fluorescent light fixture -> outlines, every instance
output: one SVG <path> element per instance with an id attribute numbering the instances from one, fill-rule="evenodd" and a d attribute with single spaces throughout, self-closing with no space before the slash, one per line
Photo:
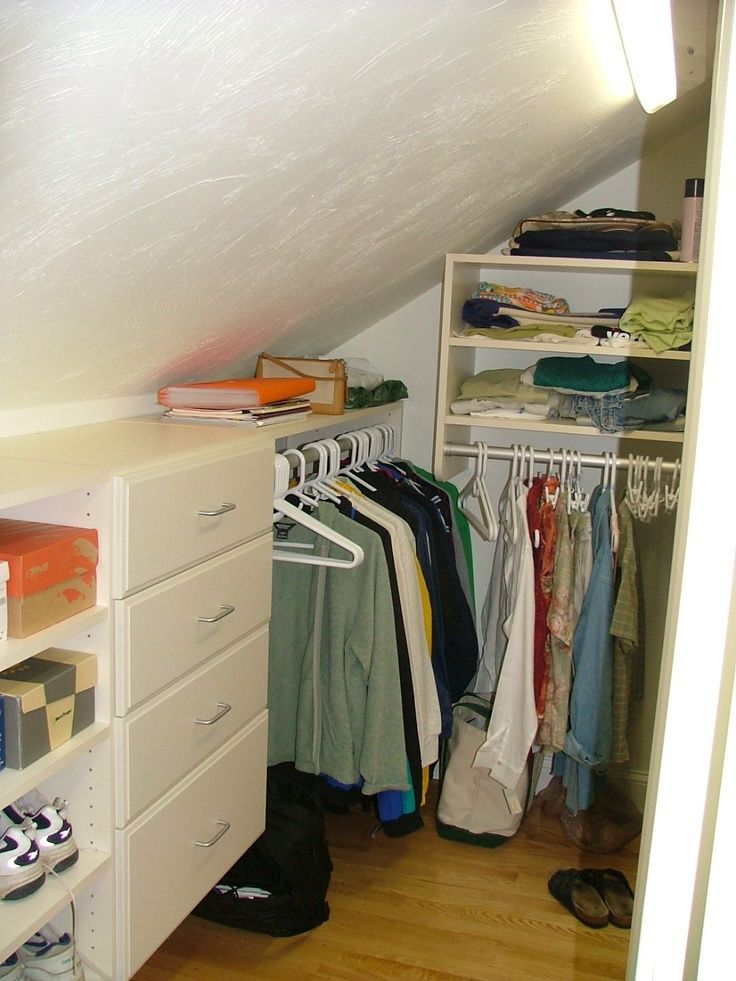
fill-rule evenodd
<path id="1" fill-rule="evenodd" d="M 617 22 L 634 88 L 643 109 L 648 113 L 653 113 L 677 97 L 677 85 L 671 9 L 669 0 L 612 0 Z"/>

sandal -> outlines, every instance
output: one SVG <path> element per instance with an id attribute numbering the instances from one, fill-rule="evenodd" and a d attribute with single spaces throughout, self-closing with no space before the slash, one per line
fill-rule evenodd
<path id="1" fill-rule="evenodd" d="M 617 869 L 583 869 L 581 875 L 597 892 L 608 909 L 610 922 L 615 926 L 625 929 L 630 929 L 632 920 L 634 894 L 624 874 Z"/>
<path id="2" fill-rule="evenodd" d="M 586 926 L 597 929 L 604 927 L 609 923 L 609 909 L 596 888 L 585 878 L 580 869 L 569 869 L 559 870 L 552 875 L 548 882 L 549 892 L 574 916 Z"/>

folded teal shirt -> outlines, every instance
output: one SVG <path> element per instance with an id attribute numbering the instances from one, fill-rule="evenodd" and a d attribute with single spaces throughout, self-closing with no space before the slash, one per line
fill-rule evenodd
<path id="1" fill-rule="evenodd" d="M 596 362 L 589 354 L 578 358 L 562 357 L 552 357 L 540 359 L 535 365 L 533 379 L 535 386 L 547 388 L 562 389 L 583 393 L 620 392 L 628 389 L 633 374 L 640 384 L 650 380 L 649 376 L 638 368 L 633 368 L 627 360 L 615 362 Z"/>

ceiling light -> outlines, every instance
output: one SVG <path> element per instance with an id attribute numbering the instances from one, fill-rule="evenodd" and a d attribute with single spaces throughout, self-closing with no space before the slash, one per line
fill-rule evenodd
<path id="1" fill-rule="evenodd" d="M 677 97 L 677 85 L 671 9 L 669 0 L 612 0 L 617 22 L 634 88 L 643 109 L 648 113 L 653 113 Z"/>

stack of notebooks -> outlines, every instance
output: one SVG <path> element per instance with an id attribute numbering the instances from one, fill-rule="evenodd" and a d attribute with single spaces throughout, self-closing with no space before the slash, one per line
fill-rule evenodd
<path id="1" fill-rule="evenodd" d="M 311 413 L 310 401 L 306 396 L 316 387 L 312 379 L 245 378 L 167 386 L 158 391 L 158 402 L 165 407 L 163 418 L 178 421 L 202 422 L 206 421 L 257 427 L 304 418 Z"/>

